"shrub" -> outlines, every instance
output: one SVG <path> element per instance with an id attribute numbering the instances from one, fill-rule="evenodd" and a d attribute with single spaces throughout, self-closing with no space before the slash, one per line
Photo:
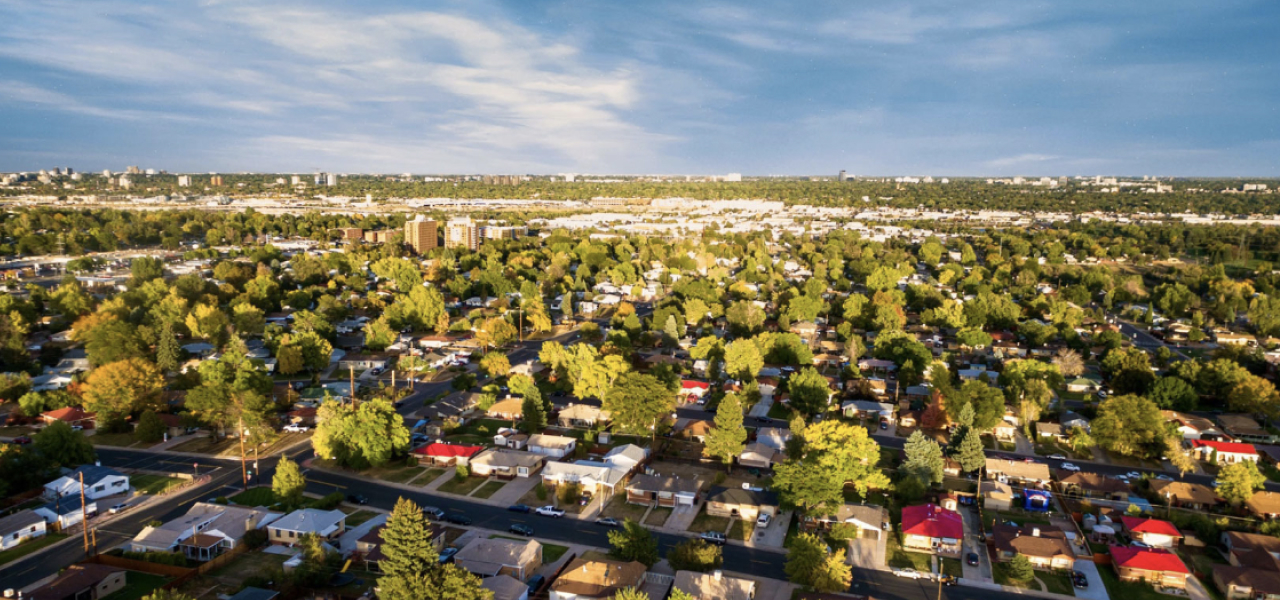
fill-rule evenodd
<path id="1" fill-rule="evenodd" d="M 713 485 L 716 486 L 723 484 L 727 477 L 727 474 L 723 472 L 717 472 L 713 479 Z"/>
<path id="2" fill-rule="evenodd" d="M 333 492 L 314 502 L 312 507 L 321 510 L 332 510 L 341 504 L 345 497 L 341 492 Z"/>
<path id="3" fill-rule="evenodd" d="M 540 501 L 546 501 L 548 494 L 548 492 L 544 484 L 540 480 L 535 487 L 535 493 L 537 497 Z"/>
<path id="4" fill-rule="evenodd" d="M 469 475 L 469 470 L 467 466 L 459 464 L 455 469 L 455 480 L 460 482 L 466 479 Z"/>
<path id="5" fill-rule="evenodd" d="M 249 549 L 255 549 L 265 546 L 268 542 L 268 535 L 266 531 L 259 529 L 255 529 L 244 532 L 243 540 Z"/>
<path id="6" fill-rule="evenodd" d="M 567 483 L 559 486 L 559 496 L 561 503 L 568 504 L 575 504 L 580 496 L 581 492 L 581 486 L 576 483 Z"/>

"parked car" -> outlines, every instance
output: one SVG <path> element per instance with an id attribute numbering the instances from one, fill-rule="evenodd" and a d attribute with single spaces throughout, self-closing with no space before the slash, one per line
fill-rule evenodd
<path id="1" fill-rule="evenodd" d="M 723 533 L 712 531 L 708 531 L 700 534 L 701 539 L 709 543 L 719 546 L 723 546 L 726 542 L 726 538 Z"/>
<path id="2" fill-rule="evenodd" d="M 534 535 L 533 529 L 526 525 L 517 523 L 511 525 L 509 528 L 509 532 L 528 537 L 530 537 Z"/>
<path id="3" fill-rule="evenodd" d="M 110 507 L 109 512 L 111 514 L 117 514 L 128 508 L 128 504 L 124 503 L 120 503 L 114 505 Z"/>
<path id="4" fill-rule="evenodd" d="M 608 527 L 616 528 L 621 526 L 621 522 L 614 518 L 610 517 L 603 517 L 595 520 L 595 524 L 603 526 Z"/>
<path id="5" fill-rule="evenodd" d="M 1156 475 L 1156 479 L 1164 481 L 1172 481 L 1176 480 L 1171 476 L 1166 474 L 1161 474 L 1157 476 Z"/>
<path id="6" fill-rule="evenodd" d="M 517 505 L 512 505 L 507 508 L 507 511 L 527 514 L 532 510 L 529 506 L 522 504 L 515 504 Z"/>
<path id="7" fill-rule="evenodd" d="M 1135 471 L 1130 472 L 1125 475 L 1131 479 L 1141 479 L 1143 475 L 1139 472 Z"/>
<path id="8" fill-rule="evenodd" d="M 889 425 L 887 421 L 880 421 L 879 425 L 879 429 L 883 430 L 887 430 Z"/>
<path id="9" fill-rule="evenodd" d="M 554 506 L 549 505 L 540 507 L 535 511 L 537 515 L 555 518 L 562 518 L 565 514 L 564 510 L 555 508 Z"/>
<path id="10" fill-rule="evenodd" d="M 309 431 L 309 427 L 307 426 L 296 424 L 290 424 L 283 427 L 283 431 L 291 433 L 300 433 Z"/>
<path id="11" fill-rule="evenodd" d="M 1056 460 L 1065 460 L 1068 458 L 1067 457 L 1061 454 L 1052 454 L 1054 455 L 1049 455 L 1048 458 Z"/>
<path id="12" fill-rule="evenodd" d="M 1071 575 L 1073 586 L 1080 589 L 1088 589 L 1088 580 L 1084 573 L 1080 571 L 1073 571 Z"/>
<path id="13" fill-rule="evenodd" d="M 536 593 L 544 585 L 546 580 L 543 575 L 535 575 L 529 579 L 527 583 L 530 594 Z"/>
<path id="14" fill-rule="evenodd" d="M 913 579 L 917 579 L 927 578 L 927 575 L 911 568 L 907 568 L 905 569 L 894 569 L 893 574 L 898 577 Z"/>
<path id="15" fill-rule="evenodd" d="M 354 504 L 361 505 L 365 505 L 368 503 L 368 499 L 364 496 L 359 494 L 351 494 L 347 496 L 347 501 Z"/>
<path id="16" fill-rule="evenodd" d="M 450 513 L 445 516 L 443 520 L 451 524 L 466 526 L 472 525 L 473 521 L 470 517 L 459 513 Z"/>
<path id="17" fill-rule="evenodd" d="M 439 520 L 443 519 L 445 515 L 445 512 L 439 508 L 431 506 L 427 506 L 422 508 L 422 512 L 426 515 L 434 519 Z"/>
<path id="18" fill-rule="evenodd" d="M 975 553 L 972 552 L 967 554 L 966 559 L 966 563 L 970 566 L 979 566 L 979 556 Z"/>
<path id="19" fill-rule="evenodd" d="M 23 445 L 31 444 L 33 441 L 31 437 L 27 435 L 21 435 L 14 438 L 13 437 L 12 444 Z"/>
<path id="20" fill-rule="evenodd" d="M 579 506 L 587 506 L 592 500 L 592 496 L 587 493 L 583 493 L 579 499 Z"/>
<path id="21" fill-rule="evenodd" d="M 459 548 L 449 547 L 442 550 L 439 554 L 438 559 L 440 564 L 445 564 L 453 562 L 454 556 L 459 552 Z"/>
<path id="22" fill-rule="evenodd" d="M 1075 472 L 1080 471 L 1080 467 L 1068 462 L 1065 462 L 1061 464 L 1060 468 L 1064 470 Z"/>
<path id="23" fill-rule="evenodd" d="M 771 516 L 766 513 L 760 513 L 755 524 L 758 529 L 768 528 L 767 527 L 771 521 Z"/>

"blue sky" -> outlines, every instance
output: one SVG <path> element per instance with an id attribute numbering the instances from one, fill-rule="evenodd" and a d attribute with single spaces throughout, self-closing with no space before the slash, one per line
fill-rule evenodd
<path id="1" fill-rule="evenodd" d="M 1205 2 L 873 2 L 487 1 L 430 2 L 367 0 L 360 2 L 74 0 L 0 0 L 0 171 L 69 166 L 89 170 L 137 165 L 173 171 L 294 171 L 454 173 L 637 173 L 852 174 L 1280 176 L 1280 3 L 1273 0 Z"/>

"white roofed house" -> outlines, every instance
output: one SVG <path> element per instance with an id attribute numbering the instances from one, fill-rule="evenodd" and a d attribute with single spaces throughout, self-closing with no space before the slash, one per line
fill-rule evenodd
<path id="1" fill-rule="evenodd" d="M 147 526 L 133 538 L 128 548 L 134 552 L 163 552 L 182 551 L 190 560 L 209 560 L 238 546 L 246 533 L 270 523 L 281 516 L 265 509 L 198 502 L 183 516 L 158 526 Z"/>
<path id="2" fill-rule="evenodd" d="M 42 516 L 31 510 L 22 510 L 0 519 L 0 552 L 15 547 L 28 540 L 44 536 L 47 532 L 47 523 Z"/>
<path id="3" fill-rule="evenodd" d="M 129 489 L 129 477 L 113 469 L 94 465 L 84 465 L 44 485 L 43 498 L 53 500 L 74 495 L 79 496 L 81 492 L 79 476 L 83 475 L 85 497 L 89 500 L 95 500 L 106 497 L 127 493 Z"/>
<path id="4" fill-rule="evenodd" d="M 580 485 L 584 491 L 593 495 L 603 495 L 607 498 L 615 494 L 626 480 L 629 474 L 628 470 L 601 463 L 592 463 L 588 461 L 577 461 L 576 463 L 556 462 L 548 462 L 542 470 L 542 477 L 544 484 L 553 487 L 567 483 Z"/>
<path id="5" fill-rule="evenodd" d="M 292 545 L 298 543 L 302 536 L 309 533 L 317 535 L 324 539 L 333 539 L 341 535 L 345 530 L 345 520 L 347 515 L 339 510 L 326 511 L 308 508 L 297 510 L 276 520 L 268 525 L 269 540 L 273 543 Z"/>
<path id="6" fill-rule="evenodd" d="M 529 437 L 527 447 L 528 451 L 556 458 L 563 458 L 573 453 L 576 448 L 576 439 L 571 437 L 541 434 L 535 434 Z"/>
<path id="7" fill-rule="evenodd" d="M 557 417 L 557 422 L 563 427 L 592 428 L 598 423 L 607 422 L 610 417 L 609 412 L 595 406 L 584 404 L 570 404 L 560 411 Z"/>

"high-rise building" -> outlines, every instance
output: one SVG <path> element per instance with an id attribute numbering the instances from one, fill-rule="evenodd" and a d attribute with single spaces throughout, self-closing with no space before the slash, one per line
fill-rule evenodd
<path id="1" fill-rule="evenodd" d="M 445 246 L 448 248 L 465 248 L 477 251 L 479 243 L 478 226 L 468 217 L 458 219 L 452 219 L 446 223 Z"/>
<path id="2" fill-rule="evenodd" d="M 302 180 L 301 176 L 297 175 L 293 175 L 291 178 L 291 186 L 297 186 L 302 185 Z"/>
<path id="3" fill-rule="evenodd" d="M 358 240 L 363 238 L 363 229 L 358 227 L 349 227 L 347 228 L 340 228 L 344 239 L 349 240 Z"/>
<path id="4" fill-rule="evenodd" d="M 480 228 L 480 237 L 484 239 L 496 240 L 503 239 L 513 240 L 527 235 L 527 227 L 521 226 L 487 226 Z"/>
<path id="5" fill-rule="evenodd" d="M 364 241 L 368 243 L 376 243 L 381 244 L 390 242 L 395 232 L 394 230 L 386 229 L 382 230 L 366 231 L 363 233 Z"/>
<path id="6" fill-rule="evenodd" d="M 405 231 L 405 242 L 409 244 L 417 254 L 424 255 L 438 246 L 438 222 L 426 219 L 424 215 L 418 215 L 414 220 L 406 222 Z"/>
<path id="7" fill-rule="evenodd" d="M 846 170 L 841 170 L 839 171 L 838 176 L 838 181 L 844 182 L 848 179 Z"/>
<path id="8" fill-rule="evenodd" d="M 326 185 L 330 187 L 336 186 L 338 183 L 338 175 L 330 173 L 326 177 Z"/>
<path id="9" fill-rule="evenodd" d="M 223 179 L 221 175 L 212 175 L 210 178 L 210 186 L 223 186 Z"/>
<path id="10" fill-rule="evenodd" d="M 191 175 L 179 175 L 177 180 L 179 186 L 184 187 L 189 187 L 192 182 Z"/>

